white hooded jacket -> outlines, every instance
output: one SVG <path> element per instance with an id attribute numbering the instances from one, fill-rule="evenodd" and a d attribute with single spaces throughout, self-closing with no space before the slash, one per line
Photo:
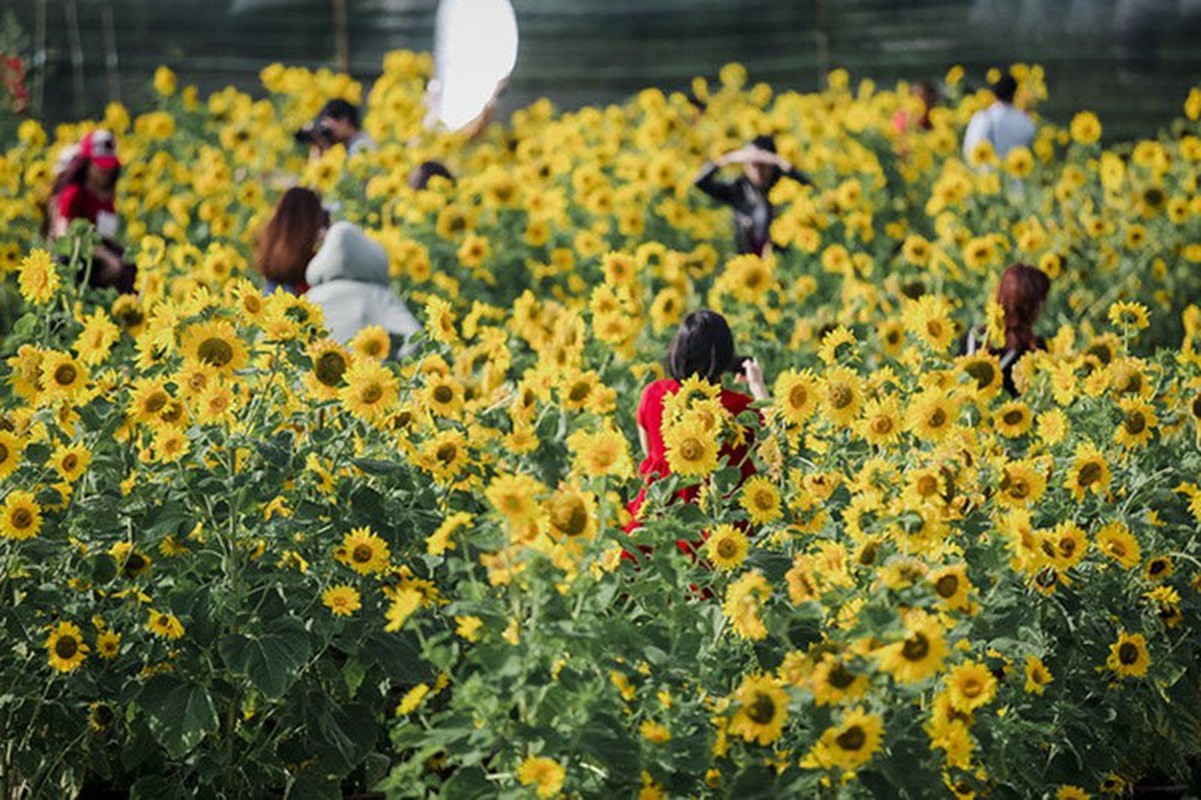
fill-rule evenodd
<path id="1" fill-rule="evenodd" d="M 347 222 L 337 222 L 329 228 L 318 251 L 306 268 L 306 280 L 310 287 L 306 296 L 323 309 L 326 324 L 333 338 L 345 344 L 364 328 L 377 324 L 403 342 L 399 354 L 404 355 L 412 350 L 411 338 L 420 330 L 420 324 L 406 306 L 390 289 L 388 255 L 381 245 L 367 237 L 357 226 Z"/>

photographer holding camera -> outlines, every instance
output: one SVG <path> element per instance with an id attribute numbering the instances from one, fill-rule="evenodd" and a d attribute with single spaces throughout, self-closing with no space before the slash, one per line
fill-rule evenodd
<path id="1" fill-rule="evenodd" d="M 352 156 L 364 150 L 374 150 L 376 146 L 374 142 L 361 128 L 359 108 L 345 99 L 335 98 L 325 104 L 313 122 L 296 132 L 295 137 L 298 142 L 316 149 L 319 154 L 338 144 L 345 145 L 348 155 Z"/>

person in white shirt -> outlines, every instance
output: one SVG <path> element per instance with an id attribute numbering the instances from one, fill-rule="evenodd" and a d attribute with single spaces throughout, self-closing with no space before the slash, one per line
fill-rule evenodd
<path id="1" fill-rule="evenodd" d="M 1012 104 L 1017 88 L 1017 81 L 1006 72 L 991 88 L 996 100 L 987 108 L 975 113 L 968 124 L 963 143 L 963 154 L 966 161 L 971 162 L 973 153 L 980 142 L 986 140 L 990 142 L 998 159 L 1003 159 L 1010 150 L 1020 146 L 1030 147 L 1035 135 L 1035 124 L 1027 114 Z"/>
<path id="2" fill-rule="evenodd" d="M 345 99 L 336 98 L 327 102 L 317 116 L 317 127 L 328 134 L 329 144 L 342 144 L 346 147 L 348 155 L 352 156 L 364 150 L 376 150 L 375 142 L 361 129 L 359 108 Z"/>

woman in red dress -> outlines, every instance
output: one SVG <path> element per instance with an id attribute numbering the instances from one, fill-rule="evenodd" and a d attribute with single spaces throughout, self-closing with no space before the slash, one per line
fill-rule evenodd
<path id="1" fill-rule="evenodd" d="M 719 387 L 725 373 L 737 373 L 744 376 L 752 396 L 721 387 L 718 398 L 723 408 L 735 418 L 757 400 L 765 400 L 769 397 L 760 366 L 753 358 L 736 355 L 732 333 L 725 319 L 719 314 L 706 308 L 690 314 L 684 319 L 669 348 L 665 366 L 668 377 L 653 382 L 644 389 L 637 411 L 639 437 L 645 457 L 638 468 L 646 483 L 628 507 L 632 517 L 624 532 L 630 533 L 640 526 L 639 513 L 645 501 L 648 486 L 656 480 L 671 474 L 662 433 L 662 423 L 665 398 L 679 391 L 682 381 L 697 376 Z M 756 471 L 748 455 L 752 437 L 749 430 L 740 445 L 723 444 L 718 455 L 727 465 L 740 467 L 743 481 Z M 692 485 L 679 490 L 675 496 L 686 503 L 695 500 L 700 486 Z M 684 553 L 693 554 L 695 544 L 681 539 L 677 544 Z"/>

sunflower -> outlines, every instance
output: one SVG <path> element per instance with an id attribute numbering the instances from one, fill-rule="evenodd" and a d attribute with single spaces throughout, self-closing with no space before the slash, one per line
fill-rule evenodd
<path id="1" fill-rule="evenodd" d="M 666 447 L 666 456 L 669 467 L 673 473 L 686 477 L 704 477 L 715 471 L 718 466 L 719 445 L 716 437 L 705 431 L 693 420 L 666 427 L 663 433 L 663 441 Z"/>
<path id="2" fill-rule="evenodd" d="M 738 709 L 728 723 L 729 732 L 741 737 L 747 742 L 756 742 L 761 745 L 771 744 L 781 737 L 783 726 L 788 718 L 789 696 L 776 679 L 769 675 L 751 675 L 743 678 L 733 697 Z"/>
<path id="3" fill-rule="evenodd" d="M 1145 569 L 1145 574 L 1148 580 L 1161 581 L 1173 574 L 1174 570 L 1174 565 L 1170 557 L 1166 556 L 1155 556 L 1148 560 Z"/>
<path id="4" fill-rule="evenodd" d="M 714 529 L 710 534 L 705 544 L 705 552 L 711 563 L 720 571 L 727 571 L 735 569 L 743 563 L 749 550 L 749 542 L 745 534 L 733 525 L 723 524 Z"/>
<path id="5" fill-rule="evenodd" d="M 854 359 L 858 353 L 858 344 L 855 335 L 843 325 L 839 325 L 823 337 L 818 353 L 822 361 L 831 366 L 847 359 Z"/>
<path id="6" fill-rule="evenodd" d="M 334 550 L 334 558 L 361 575 L 369 575 L 385 571 L 390 563 L 390 552 L 388 544 L 367 526 L 353 529 L 344 535 L 343 542 Z"/>
<path id="7" fill-rule="evenodd" d="M 182 459 L 191 449 L 191 441 L 185 434 L 178 430 L 171 428 L 164 428 L 157 431 L 154 436 L 153 445 L 156 460 L 165 463 L 175 463 Z"/>
<path id="8" fill-rule="evenodd" d="M 370 325 L 358 331 L 348 344 L 355 356 L 381 361 L 388 357 L 392 349 L 391 339 L 387 331 L 379 325 Z"/>
<path id="9" fill-rule="evenodd" d="M 109 630 L 105 630 L 98 634 L 96 641 L 96 651 L 98 656 L 106 660 L 114 658 L 120 653 L 121 634 L 115 631 Z"/>
<path id="10" fill-rule="evenodd" d="M 1149 313 L 1146 307 L 1136 302 L 1117 301 L 1110 305 L 1108 312 L 1108 318 L 1112 324 L 1126 332 L 1145 329 L 1149 326 Z"/>
<path id="11" fill-rule="evenodd" d="M 1140 399 L 1132 398 L 1118 401 L 1118 405 L 1122 412 L 1122 420 L 1116 428 L 1114 434 L 1114 441 L 1123 447 L 1130 448 L 1145 446 L 1150 440 L 1154 429 L 1158 423 L 1158 418 L 1152 406 Z"/>
<path id="12" fill-rule="evenodd" d="M 109 551 L 122 575 L 127 578 L 133 578 L 148 574 L 152 563 L 150 557 L 136 550 L 131 543 L 122 541 L 114 544 Z"/>
<path id="13" fill-rule="evenodd" d="M 185 631 L 183 626 L 177 617 L 170 613 L 149 609 L 147 627 L 154 635 L 171 640 L 181 639 Z"/>
<path id="14" fill-rule="evenodd" d="M 1124 523 L 1117 521 L 1103 526 L 1096 534 L 1096 547 L 1105 555 L 1115 561 L 1125 569 L 1131 569 L 1137 566 L 1141 559 L 1141 550 L 1138 542 Z"/>
<path id="15" fill-rule="evenodd" d="M 540 511 L 540 506 L 535 496 L 545 494 L 545 486 L 532 476 L 521 474 L 500 475 L 492 479 L 484 493 L 486 500 L 512 525 L 519 528 L 526 528 L 535 522 Z"/>
<path id="16" fill-rule="evenodd" d="M 886 396 L 881 398 L 874 398 L 866 402 L 861 418 L 855 422 L 855 431 L 859 436 L 870 444 L 885 447 L 899 441 L 903 431 L 900 402 L 895 396 Z"/>
<path id="17" fill-rule="evenodd" d="M 853 773 L 868 763 L 880 747 L 883 733 L 883 721 L 879 715 L 869 714 L 861 707 L 856 707 L 843 712 L 838 724 L 826 729 L 818 741 L 801 760 L 800 764 L 803 768 L 828 770 L 836 768 L 848 773 Z"/>
<path id="18" fill-rule="evenodd" d="M 103 734 L 111 729 L 116 723 L 118 718 L 116 713 L 112 707 L 106 703 L 100 702 L 93 702 L 89 704 L 88 725 L 92 731 Z"/>
<path id="19" fill-rule="evenodd" d="M 445 344 L 455 344 L 459 339 L 459 335 L 455 327 L 456 318 L 451 305 L 444 299 L 435 295 L 430 295 L 426 302 L 425 310 L 427 319 L 425 329 L 435 341 Z"/>
<path id="20" fill-rule="evenodd" d="M 1024 670 L 1025 676 L 1024 692 L 1042 695 L 1047 685 L 1053 680 L 1051 673 L 1041 659 L 1030 654 L 1025 660 Z"/>
<path id="21" fill-rule="evenodd" d="M 20 465 L 24 449 L 26 445 L 26 440 L 6 430 L 0 430 L 0 479 L 4 479 L 10 476 Z"/>
<path id="22" fill-rule="evenodd" d="M 423 444 L 417 458 L 417 463 L 439 481 L 448 482 L 457 477 L 468 463 L 470 455 L 466 438 L 461 431 L 453 430 L 442 430 Z"/>
<path id="23" fill-rule="evenodd" d="M 341 344 L 332 339 L 317 340 L 307 350 L 311 363 L 311 370 L 304 375 L 306 384 L 314 396 L 322 400 L 337 400 L 340 389 L 345 386 L 345 376 L 351 365 L 352 360 L 350 355 Z"/>
<path id="24" fill-rule="evenodd" d="M 421 393 L 425 407 L 438 416 L 449 419 L 457 419 L 462 413 L 466 392 L 463 384 L 450 375 L 435 374 L 428 377 L 426 384 Z"/>
<path id="25" fill-rule="evenodd" d="M 1141 677 L 1145 676 L 1151 663 L 1150 657 L 1147 649 L 1146 640 L 1143 634 L 1131 634 L 1121 631 L 1117 642 L 1110 646 L 1110 652 L 1105 665 L 1120 677 Z"/>
<path id="26" fill-rule="evenodd" d="M 1015 438 L 1024 434 L 1029 431 L 1033 423 L 1033 415 L 1029 408 L 1024 402 L 1015 400 L 1005 403 L 996 410 L 993 416 L 993 426 L 1001 436 L 1008 438 Z"/>
<path id="27" fill-rule="evenodd" d="M 88 368 L 66 353 L 50 351 L 44 354 L 41 364 L 41 387 L 45 393 L 46 399 L 51 401 L 64 400 L 76 401 L 86 392 L 89 376 Z"/>
<path id="28" fill-rule="evenodd" d="M 821 381 L 821 396 L 824 412 L 829 419 L 839 425 L 850 425 L 859 414 L 862 404 L 862 381 L 856 373 L 844 367 L 838 367 L 827 370 Z"/>
<path id="29" fill-rule="evenodd" d="M 767 630 L 760 617 L 760 610 L 771 594 L 771 588 L 761 572 L 757 570 L 752 570 L 738 577 L 727 589 L 726 597 L 721 610 L 731 621 L 733 629 L 740 637 L 754 641 L 764 640 L 767 636 Z"/>
<path id="30" fill-rule="evenodd" d="M 566 376 L 558 388 L 559 397 L 563 408 L 572 411 L 581 411 L 586 408 L 600 384 L 599 375 L 594 371 L 573 371 Z"/>
<path id="31" fill-rule="evenodd" d="M 1110 483 L 1111 475 L 1107 461 L 1095 445 L 1087 442 L 1078 445 L 1075 454 L 1075 460 L 1064 485 L 1070 492 L 1076 502 L 1081 502 L 1089 490 L 1099 496 L 1104 496 Z"/>
<path id="32" fill-rule="evenodd" d="M 322 603 L 336 616 L 348 617 L 353 615 L 361 606 L 360 592 L 348 585 L 335 585 L 325 590 L 321 596 Z"/>
<path id="33" fill-rule="evenodd" d="M 61 621 L 51 631 L 44 644 L 47 649 L 49 663 L 57 672 L 66 673 L 74 671 L 83 663 L 89 650 L 89 646 L 84 643 L 80 629 L 73 623 Z"/>
<path id="34" fill-rule="evenodd" d="M 62 284 L 53 258 L 49 252 L 39 249 L 35 249 L 21 261 L 18 282 L 21 295 L 28 302 L 35 305 L 45 305 L 53 299 Z"/>
<path id="35" fill-rule="evenodd" d="M 14 540 L 25 540 L 36 536 L 40 531 L 42 523 L 41 508 L 31 492 L 20 490 L 14 490 L 7 495 L 0 511 L 0 536 Z"/>
<path id="36" fill-rule="evenodd" d="M 550 528 L 556 535 L 573 539 L 581 537 L 590 539 L 595 536 L 597 529 L 595 502 L 595 495 L 582 491 L 575 487 L 564 484 L 546 500 L 545 509 Z"/>
<path id="37" fill-rule="evenodd" d="M 956 330 L 950 318 L 950 305 L 945 298 L 935 295 L 925 295 L 915 301 L 908 304 L 903 315 L 903 322 L 907 330 L 919 340 L 935 351 L 941 353 L 946 351 L 955 337 Z"/>
<path id="38" fill-rule="evenodd" d="M 879 660 L 881 668 L 901 683 L 911 683 L 923 680 L 937 673 L 948 651 L 943 628 L 936 618 L 922 611 L 914 610 L 906 614 L 904 622 L 905 634 L 901 640 L 878 649 L 875 654 Z"/>
<path id="39" fill-rule="evenodd" d="M 1009 508 L 1028 507 L 1038 502 L 1046 489 L 1046 479 L 1030 461 L 1014 461 L 1006 464 L 1000 469 L 1000 484 L 994 497 L 1000 505 Z"/>
<path id="40" fill-rule="evenodd" d="M 120 337 L 120 330 L 112 321 L 103 308 L 83 318 L 84 325 L 75 342 L 74 349 L 82 362 L 91 366 L 95 366 L 101 363 L 107 358 L 112 347 Z"/>
<path id="41" fill-rule="evenodd" d="M 812 373 L 808 371 L 799 371 L 790 369 L 781 373 L 776 380 L 774 388 L 775 407 L 779 410 L 784 420 L 791 425 L 803 425 L 816 411 L 818 396 L 818 389 L 816 381 Z"/>
<path id="42" fill-rule="evenodd" d="M 367 360 L 355 362 L 345 373 L 346 386 L 341 389 L 339 393 L 343 406 L 355 416 L 367 422 L 377 422 L 386 418 L 398 401 L 399 395 L 398 380 L 393 372 L 378 362 Z"/>
<path id="43" fill-rule="evenodd" d="M 758 525 L 768 524 L 780 518 L 781 514 L 781 503 L 779 491 L 766 477 L 755 475 L 745 482 L 740 491 L 739 498 L 740 505 L 747 513 L 751 521 Z"/>
<path id="44" fill-rule="evenodd" d="M 562 765 L 550 758 L 538 756 L 529 756 L 522 761 L 515 773 L 518 780 L 523 786 L 534 786 L 538 798 L 551 798 L 559 795 L 565 779 L 566 771 Z"/>
<path id="45" fill-rule="evenodd" d="M 136 424 L 147 424 L 153 427 L 161 423 L 161 414 L 173 398 L 162 380 L 151 378 L 138 378 L 134 382 L 129 401 L 126 408 L 128 416 Z"/>
<path id="46" fill-rule="evenodd" d="M 902 351 L 905 343 L 904 326 L 902 322 L 894 319 L 890 319 L 880 323 L 876 329 L 876 336 L 882 353 L 892 358 L 898 357 Z"/>
<path id="47" fill-rule="evenodd" d="M 940 569 L 929 574 L 927 578 L 939 599 L 948 607 L 960 609 L 964 608 L 970 603 L 968 598 L 972 585 L 966 574 L 966 564 L 958 564 Z"/>
<path id="48" fill-rule="evenodd" d="M 982 663 L 969 661 L 957 666 L 948 673 L 945 678 L 949 698 L 953 707 L 960 712 L 969 713 L 975 709 L 992 701 L 996 694 L 997 682 L 991 671 Z"/>
<path id="49" fill-rule="evenodd" d="M 944 390 L 936 388 L 929 388 L 917 395 L 909 409 L 907 422 L 911 432 L 922 439 L 937 441 L 944 439 L 959 417 L 959 404 Z"/>
<path id="50" fill-rule="evenodd" d="M 91 461 L 92 454 L 88 448 L 81 444 L 69 445 L 59 445 L 51 455 L 49 462 L 64 481 L 73 482 L 79 479 L 87 469 Z"/>
<path id="51" fill-rule="evenodd" d="M 978 351 L 977 353 L 959 358 L 957 364 L 959 372 L 967 377 L 969 383 L 974 389 L 978 398 L 985 401 L 990 400 L 998 394 L 1003 385 L 1003 374 L 998 357 L 986 351 Z"/>
<path id="52" fill-rule="evenodd" d="M 831 653 L 823 653 L 809 675 L 807 682 L 814 696 L 814 702 L 818 705 L 839 705 L 850 699 L 859 697 L 866 693 L 869 685 L 867 675 L 857 674 L 849 668 L 845 660 Z"/>
<path id="53" fill-rule="evenodd" d="M 238 336 L 233 326 L 225 320 L 213 320 L 192 325 L 185 329 L 181 337 L 181 351 L 186 361 L 204 364 L 223 374 L 229 374 L 244 368 L 248 362 L 248 353 L 245 345 Z"/>
<path id="54" fill-rule="evenodd" d="M 203 425 L 232 425 L 235 420 L 235 416 L 238 406 L 238 401 L 231 388 L 221 381 L 213 381 L 194 401 L 193 413 L 197 422 Z"/>

